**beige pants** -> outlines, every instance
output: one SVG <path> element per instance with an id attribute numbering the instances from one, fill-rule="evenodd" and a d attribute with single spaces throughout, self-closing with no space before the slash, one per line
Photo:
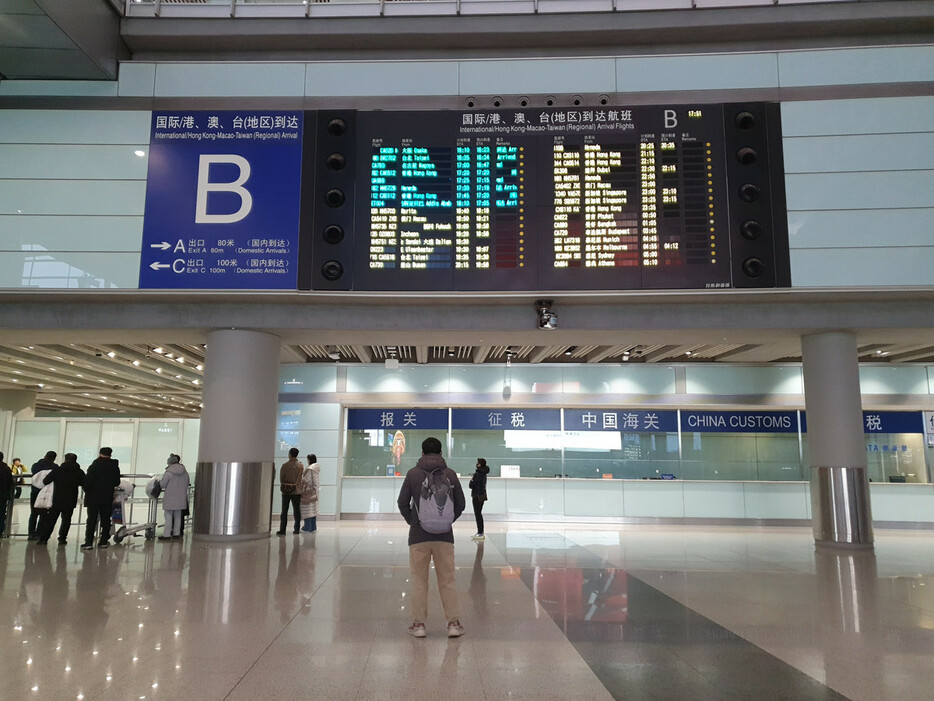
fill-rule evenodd
<path id="1" fill-rule="evenodd" d="M 444 613 L 447 621 L 452 621 L 459 618 L 457 590 L 455 580 L 454 547 L 453 543 L 434 541 L 429 541 L 410 546 L 410 566 L 413 579 L 412 621 L 425 622 L 428 614 L 428 596 L 429 564 L 433 558 Z"/>

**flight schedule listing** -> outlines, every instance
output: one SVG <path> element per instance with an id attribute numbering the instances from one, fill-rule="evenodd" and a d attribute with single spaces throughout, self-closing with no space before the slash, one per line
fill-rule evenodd
<path id="1" fill-rule="evenodd" d="M 722 140 L 723 114 L 719 104 L 694 107 L 650 107 L 583 109 L 533 109 L 465 112 L 365 112 L 358 115 L 354 288 L 377 290 L 646 289 L 731 287 Z"/>

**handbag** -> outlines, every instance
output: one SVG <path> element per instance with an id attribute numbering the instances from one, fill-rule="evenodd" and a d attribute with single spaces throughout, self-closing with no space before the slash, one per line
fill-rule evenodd
<path id="1" fill-rule="evenodd" d="M 285 495 L 290 495 L 295 492 L 296 486 L 294 483 L 280 483 L 280 489 L 281 493 Z"/>
<path id="2" fill-rule="evenodd" d="M 42 488 L 36 498 L 33 508 L 36 509 L 47 509 L 52 507 L 53 503 L 53 497 L 54 483 L 50 483 Z"/>
<path id="3" fill-rule="evenodd" d="M 153 477 L 147 485 L 146 490 L 147 494 L 153 499 L 157 499 L 161 494 L 163 490 L 162 488 L 160 479 L 157 477 Z"/>

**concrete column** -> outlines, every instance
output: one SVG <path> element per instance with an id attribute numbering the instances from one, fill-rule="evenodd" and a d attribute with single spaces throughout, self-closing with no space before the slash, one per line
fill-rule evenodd
<path id="1" fill-rule="evenodd" d="M 873 538 L 858 368 L 857 342 L 855 334 L 848 332 L 823 332 L 802 337 L 802 344 L 807 430 L 811 472 L 811 500 L 814 538 L 817 544 L 864 548 L 872 548 Z"/>
<path id="2" fill-rule="evenodd" d="M 269 532 L 275 471 L 274 459 L 280 344 L 278 337 L 260 332 L 233 329 L 212 331 L 208 334 L 205 362 L 203 399 L 195 493 L 194 538 L 231 540 L 267 537 Z"/>

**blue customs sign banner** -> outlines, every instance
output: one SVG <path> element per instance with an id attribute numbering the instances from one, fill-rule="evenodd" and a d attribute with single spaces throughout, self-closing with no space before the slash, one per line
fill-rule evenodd
<path id="1" fill-rule="evenodd" d="M 140 289 L 296 289 L 300 208 L 303 112 L 299 111 L 153 112 L 139 281 Z"/>

